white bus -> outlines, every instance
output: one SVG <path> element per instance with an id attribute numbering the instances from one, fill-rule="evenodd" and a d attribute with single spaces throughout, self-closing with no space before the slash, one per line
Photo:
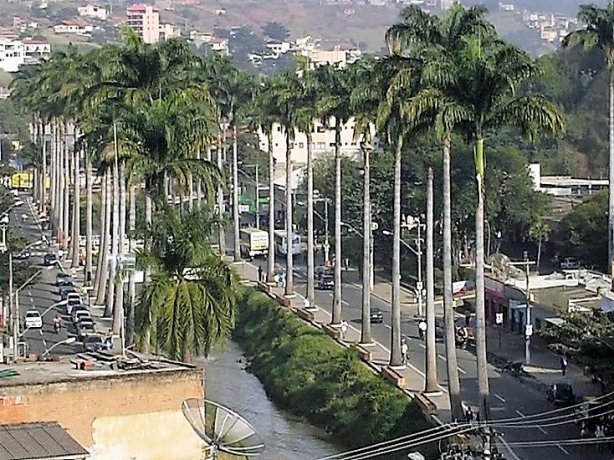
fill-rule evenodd
<path id="1" fill-rule="evenodd" d="M 282 255 L 287 255 L 287 240 L 286 242 L 287 232 L 284 230 L 275 230 L 274 233 L 275 250 L 277 254 Z M 292 233 L 292 255 L 296 256 L 301 254 L 301 245 L 300 236 L 295 233 Z"/>
<path id="2" fill-rule="evenodd" d="M 257 256 L 263 256 L 267 254 L 269 249 L 268 232 L 254 228 L 244 228 L 240 230 L 240 249 L 242 256 L 252 259 Z"/>

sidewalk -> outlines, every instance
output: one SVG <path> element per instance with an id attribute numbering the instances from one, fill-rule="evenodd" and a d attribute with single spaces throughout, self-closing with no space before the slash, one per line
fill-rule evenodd
<path id="1" fill-rule="evenodd" d="M 438 419 L 445 421 L 450 420 L 450 405 L 446 387 L 439 386 L 440 393 L 427 396 L 423 395 L 425 377 L 423 372 L 411 364 L 395 369 L 390 373 L 390 377 L 396 380 L 397 384 L 412 398 L 417 396 L 422 401 L 430 402 L 435 405 Z M 368 356 L 367 363 L 378 374 L 387 369 L 390 358 L 390 349 L 378 341 L 368 345 L 359 345 L 360 339 L 360 330 L 349 323 L 346 336 L 335 338 L 342 346 L 349 347 L 354 345 L 358 346 L 359 350 L 364 357 Z M 293 299 L 287 299 L 290 303 L 289 308 L 296 310 L 297 314 L 317 327 L 324 330 L 327 334 L 340 336 L 340 331 L 329 326 L 331 319 L 331 313 L 322 308 L 308 312 L 304 309 L 305 301 L 303 295 L 297 294 Z M 258 273 L 256 267 L 248 263 L 232 263 L 238 273 L 248 284 L 254 284 L 258 278 Z M 270 287 L 270 295 L 284 300 L 283 288 Z"/>

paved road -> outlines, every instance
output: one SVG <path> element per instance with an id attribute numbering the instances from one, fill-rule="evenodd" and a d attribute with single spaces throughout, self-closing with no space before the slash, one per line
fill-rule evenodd
<path id="1" fill-rule="evenodd" d="M 554 406 L 547 401 L 544 394 L 529 386 L 509 374 L 502 374 L 490 365 L 488 371 L 490 382 L 492 419 L 517 419 L 536 414 L 555 410 Z M 507 443 L 534 441 L 578 439 L 580 434 L 580 428 L 575 423 L 566 423 L 572 418 L 561 418 L 561 412 L 551 415 L 554 419 L 543 423 L 543 426 L 532 426 L 524 428 L 505 428 L 501 430 Z M 549 459 L 591 459 L 599 460 L 613 457 L 593 447 L 585 446 L 567 446 L 557 445 L 548 447 L 513 448 L 513 460 L 542 460 L 545 456 Z M 476 357 L 470 351 L 457 349 L 459 372 L 463 400 L 474 406 L 478 399 L 477 374 Z M 418 338 L 417 322 L 412 316 L 402 313 L 402 332 L 407 339 L 411 363 L 423 373 L 425 369 L 425 346 L 423 341 Z M 362 291 L 359 283 L 345 282 L 343 286 L 342 317 L 355 327 L 360 329 Z M 391 307 L 389 303 L 375 296 L 371 296 L 371 307 L 380 308 L 384 313 L 384 324 L 372 324 L 372 333 L 375 340 L 386 345 L 390 342 Z M 444 343 L 437 343 L 438 381 L 443 387 L 447 387 L 447 376 Z M 306 272 L 304 264 L 297 263 L 294 270 L 295 280 L 295 291 L 300 295 L 306 295 Z M 316 302 L 318 306 L 330 312 L 332 308 L 332 291 L 316 291 Z M 348 280 L 357 276 L 356 272 L 343 273 Z M 257 260 L 253 263 L 266 269 L 266 261 Z M 279 258 L 279 262 L 283 266 L 284 261 Z"/>
<path id="2" fill-rule="evenodd" d="M 55 283 L 56 274 L 60 271 L 56 268 L 48 269 L 40 267 L 42 270 L 38 278 L 20 291 L 18 297 L 19 312 L 21 320 L 20 341 L 27 343 L 29 353 L 41 355 L 52 348 L 50 355 L 62 355 L 74 353 L 80 344 L 64 344 L 53 347 L 58 343 L 62 342 L 75 334 L 69 319 L 66 315 L 63 322 L 64 326 L 56 335 L 53 329 L 53 319 L 57 314 L 62 315 L 66 312 L 63 306 L 52 306 L 60 300 Z M 30 205 L 30 196 L 22 193 L 19 198 L 25 203 L 21 206 L 14 208 L 10 214 L 10 225 L 17 233 L 33 241 L 41 239 L 41 229 L 38 223 L 35 209 Z M 23 325 L 23 319 L 27 310 L 36 309 L 43 318 L 43 328 L 26 330 Z M 42 262 L 42 258 L 38 256 L 29 258 L 28 263 L 39 266 Z M 44 250 L 44 245 L 39 249 Z M 15 285 L 15 289 L 20 287 Z"/>

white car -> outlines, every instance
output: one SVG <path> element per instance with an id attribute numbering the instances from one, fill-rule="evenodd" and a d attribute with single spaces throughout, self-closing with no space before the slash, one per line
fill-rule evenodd
<path id="1" fill-rule="evenodd" d="M 35 310 L 30 310 L 26 312 L 25 319 L 25 328 L 35 328 L 39 329 L 42 328 L 43 324 L 42 318 L 39 312 Z"/>

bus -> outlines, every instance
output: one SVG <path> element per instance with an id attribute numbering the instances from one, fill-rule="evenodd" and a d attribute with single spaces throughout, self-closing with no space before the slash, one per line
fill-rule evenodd
<path id="1" fill-rule="evenodd" d="M 287 234 L 286 230 L 274 230 L 274 236 L 275 250 L 277 254 L 282 255 L 287 255 L 287 242 L 286 240 Z M 292 233 L 292 256 L 301 255 L 301 245 L 300 236 L 295 233 Z"/>
<path id="2" fill-rule="evenodd" d="M 263 256 L 267 255 L 269 247 L 268 232 L 266 231 L 254 228 L 242 228 L 240 231 L 240 249 L 242 256 L 252 259 L 257 256 Z"/>

